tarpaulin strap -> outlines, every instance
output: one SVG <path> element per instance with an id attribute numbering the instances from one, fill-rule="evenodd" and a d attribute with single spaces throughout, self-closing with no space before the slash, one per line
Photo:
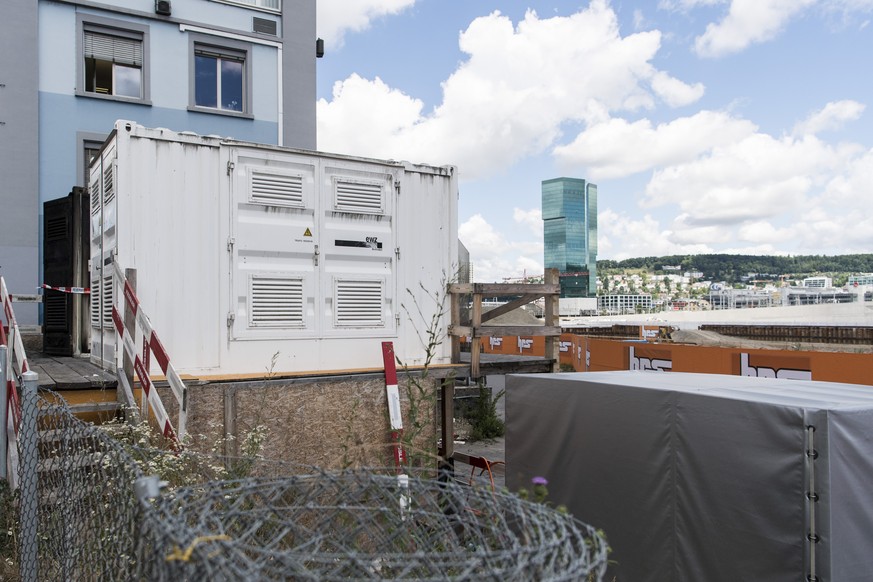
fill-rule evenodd
<path id="1" fill-rule="evenodd" d="M 814 447 L 815 426 L 811 425 L 806 426 L 807 434 L 807 449 L 806 453 L 807 459 L 808 486 L 807 497 L 809 504 L 808 510 L 809 520 L 809 530 L 806 537 L 809 543 L 808 551 L 809 559 L 809 574 L 806 579 L 811 582 L 819 581 L 816 572 L 816 544 L 820 541 L 820 537 L 817 533 L 816 528 L 816 504 L 819 498 L 816 491 L 815 476 L 815 461 L 818 457 L 818 453 Z"/>

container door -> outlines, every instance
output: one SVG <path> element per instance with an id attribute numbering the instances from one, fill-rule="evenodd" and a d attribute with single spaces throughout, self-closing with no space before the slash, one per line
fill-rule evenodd
<path id="1" fill-rule="evenodd" d="M 91 222 L 90 285 L 92 290 L 90 308 L 92 334 L 91 339 L 91 361 L 105 369 L 113 371 L 117 368 L 115 343 L 116 335 L 112 318 L 112 308 L 115 295 L 115 285 L 113 273 L 112 255 L 117 247 L 116 227 L 117 205 L 116 193 L 117 171 L 115 156 L 115 144 L 112 143 L 104 149 L 101 156 L 92 163 L 90 177 Z"/>
<path id="2" fill-rule="evenodd" d="M 312 158 L 289 153 L 254 149 L 236 148 L 230 152 L 231 192 L 231 223 L 228 250 L 231 254 L 231 339 L 272 339 L 315 336 L 318 324 L 315 307 L 318 279 L 315 275 L 320 259 L 319 233 L 315 221 L 315 167 Z"/>
<path id="3" fill-rule="evenodd" d="M 320 222 L 323 263 L 320 271 L 322 290 L 323 336 L 360 337 L 392 337 L 396 332 L 395 222 L 395 189 L 396 177 L 391 170 L 379 165 L 337 160 L 324 160 L 320 180 L 321 197 Z"/>

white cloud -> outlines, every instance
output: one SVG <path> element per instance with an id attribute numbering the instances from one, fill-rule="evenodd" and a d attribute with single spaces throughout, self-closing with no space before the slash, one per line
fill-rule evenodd
<path id="1" fill-rule="evenodd" d="M 772 39 L 780 33 L 788 21 L 794 16 L 815 4 L 816 0 L 732 0 L 728 13 L 720 23 L 710 23 L 703 34 L 695 39 L 695 50 L 700 57 L 718 57 L 741 51 L 753 43 L 761 43 Z"/>
<path id="2" fill-rule="evenodd" d="M 538 274 L 542 272 L 543 245 L 541 235 L 538 240 L 526 240 L 515 232 L 508 238 L 498 231 L 479 214 L 475 214 L 459 226 L 459 237 L 470 253 L 474 280 L 482 282 L 501 282 L 504 277 L 519 277 L 525 274 Z M 528 218 L 530 214 L 520 211 Z"/>
<path id="3" fill-rule="evenodd" d="M 540 208 L 534 208 L 526 211 L 518 208 L 514 208 L 513 213 L 514 222 L 527 226 L 533 234 L 542 239 L 544 229 L 542 217 L 542 213 Z"/>
<path id="4" fill-rule="evenodd" d="M 616 15 L 605 0 L 593 0 L 588 8 L 571 15 L 541 19 L 531 10 L 517 25 L 498 12 L 474 20 L 460 36 L 459 47 L 469 56 L 443 84 L 443 102 L 432 111 L 423 115 L 418 100 L 391 90 L 377 79 L 372 82 L 352 76 L 335 89 L 332 101 L 318 101 L 319 148 L 356 154 L 460 165 L 461 178 L 481 177 L 503 170 L 524 157 L 541 153 L 560 138 L 562 126 L 569 122 L 596 123 L 615 111 L 632 111 L 654 107 L 658 98 L 672 104 L 686 104 L 702 94 L 702 86 L 682 83 L 650 65 L 660 46 L 660 33 L 654 30 L 621 37 Z M 396 121 L 386 114 L 396 106 L 402 108 Z M 386 106 L 380 101 L 390 95 L 393 105 Z M 359 113 L 373 109 L 375 118 Z"/>
<path id="5" fill-rule="evenodd" d="M 384 158 L 401 158 L 402 154 L 391 147 L 391 140 L 409 131 L 419 120 L 423 106 L 422 102 L 388 86 L 378 78 L 370 82 L 355 74 L 342 81 L 335 82 L 333 89 L 333 98 L 329 106 L 320 101 L 318 121 L 319 148 L 323 150 L 365 155 Z M 405 158 L 411 161 L 425 161 Z M 372 139 L 378 135 L 382 139 Z"/>
<path id="6" fill-rule="evenodd" d="M 798 139 L 788 137 L 777 139 L 765 134 L 757 133 L 727 146 L 715 148 L 708 154 L 691 162 L 669 166 L 656 171 L 646 188 L 644 204 L 650 208 L 674 203 L 688 216 L 687 223 L 695 225 L 733 224 L 775 216 L 803 205 L 813 188 L 824 184 L 828 176 L 839 170 L 858 150 L 853 146 L 832 147 L 812 136 Z"/>
<path id="7" fill-rule="evenodd" d="M 330 48 L 337 48 L 342 46 L 345 33 L 350 31 L 355 32 L 366 30 L 374 19 L 389 15 L 396 14 L 413 5 L 416 0 L 318 0 L 316 4 L 317 36 L 324 39 L 326 45 Z"/>
<path id="8" fill-rule="evenodd" d="M 705 89 L 703 83 L 697 83 L 693 85 L 689 85 L 663 72 L 658 71 L 653 75 L 651 85 L 655 93 L 671 107 L 679 107 L 687 105 L 697 101 L 703 96 Z"/>
<path id="9" fill-rule="evenodd" d="M 640 218 L 632 218 L 623 213 L 618 213 L 608 208 L 598 211 L 598 256 L 619 260 L 632 257 L 657 256 L 676 254 L 702 254 L 714 252 L 712 247 L 704 243 L 678 243 L 672 240 L 673 233 L 668 229 L 663 229 L 655 218 L 647 214 Z"/>
<path id="10" fill-rule="evenodd" d="M 865 105 L 856 101 L 848 100 L 829 102 L 824 108 L 812 114 L 805 120 L 797 124 L 793 131 L 793 135 L 815 134 L 824 131 L 839 129 L 847 122 L 857 120 L 865 109 Z"/>
<path id="11" fill-rule="evenodd" d="M 592 180 L 620 177 L 639 172 L 650 170 L 656 167 L 690 161 L 716 147 L 729 145 L 755 133 L 757 127 L 749 121 L 734 118 L 724 112 L 702 111 L 692 116 L 680 118 L 673 121 L 655 126 L 646 118 L 632 123 L 623 119 L 615 118 L 593 126 L 579 135 L 572 143 L 554 148 L 555 157 L 565 166 L 585 166 Z"/>

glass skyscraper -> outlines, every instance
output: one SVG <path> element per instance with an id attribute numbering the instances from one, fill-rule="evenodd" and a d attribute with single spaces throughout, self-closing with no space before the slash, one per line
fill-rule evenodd
<path id="1" fill-rule="evenodd" d="M 544 267 L 558 269 L 560 273 L 561 298 L 596 297 L 597 217 L 597 186 L 582 179 L 570 178 L 556 178 L 542 181 L 542 217 L 544 221 Z"/>

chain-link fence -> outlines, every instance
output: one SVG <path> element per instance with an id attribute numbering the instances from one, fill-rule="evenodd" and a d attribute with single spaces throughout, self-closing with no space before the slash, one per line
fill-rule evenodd
<path id="1" fill-rule="evenodd" d="M 106 430 L 77 420 L 57 395 L 25 393 L 19 442 L 21 462 L 19 538 L 21 580 L 443 580 L 600 580 L 606 565 L 606 544 L 594 530 L 569 516 L 512 495 L 425 477 L 400 477 L 375 470 L 332 473 L 264 462 L 253 473 L 260 477 L 206 482 L 161 488 L 158 478 L 145 474 L 158 457 L 191 458 L 172 451 L 140 448 L 111 436 Z M 185 474 L 209 479 L 213 458 Z"/>

